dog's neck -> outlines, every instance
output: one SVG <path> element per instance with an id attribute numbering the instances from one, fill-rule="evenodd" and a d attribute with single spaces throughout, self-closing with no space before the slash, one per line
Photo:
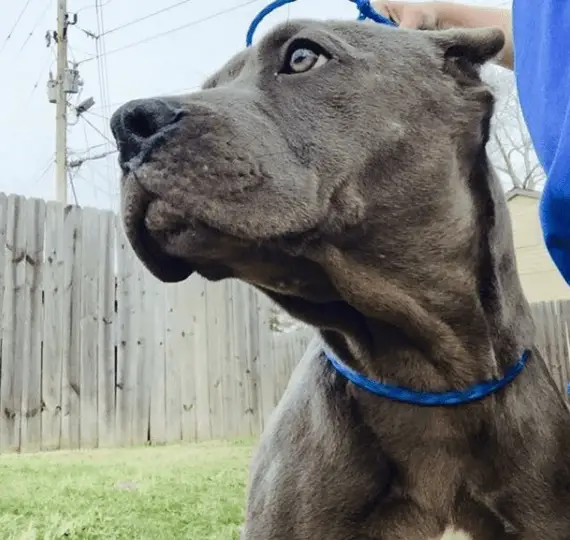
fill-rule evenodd
<path id="1" fill-rule="evenodd" d="M 528 323 L 528 314 L 494 313 L 490 318 L 479 297 L 476 285 L 470 290 L 445 282 L 445 288 L 418 295 L 415 291 L 408 291 L 393 281 L 359 266 L 359 262 L 345 254 L 329 255 L 332 261 L 331 268 L 341 268 L 344 280 L 350 272 L 359 282 L 358 287 L 345 287 L 343 292 L 349 306 L 359 306 L 350 313 L 348 309 L 338 321 L 338 327 L 319 325 L 325 340 L 341 360 L 370 377 L 405 386 L 413 384 L 421 389 L 434 391 L 460 389 L 500 376 L 508 366 L 516 362 L 522 352 L 532 344 L 525 340 L 526 335 L 519 330 Z"/>
<path id="2" fill-rule="evenodd" d="M 433 261 L 429 256 L 422 265 L 410 264 L 409 270 L 401 272 L 398 265 L 390 265 L 390 257 L 406 256 L 393 251 L 378 261 L 374 257 L 386 246 L 393 247 L 383 242 L 385 231 L 382 222 L 369 224 L 372 233 L 368 249 L 354 241 L 358 248 L 352 250 L 329 246 L 322 251 L 320 261 L 333 285 L 353 312 L 352 317 L 346 312 L 337 329 L 318 324 L 325 340 L 343 361 L 366 375 L 403 386 L 431 391 L 458 390 L 491 379 L 499 378 L 507 369 L 518 361 L 524 350 L 534 347 L 534 327 L 529 306 L 524 296 L 516 268 L 509 213 L 501 187 L 489 163 L 485 150 L 484 139 L 482 144 L 463 158 L 470 166 L 454 173 L 464 177 L 464 183 L 471 187 L 474 204 L 474 221 L 478 224 L 460 244 Z"/>

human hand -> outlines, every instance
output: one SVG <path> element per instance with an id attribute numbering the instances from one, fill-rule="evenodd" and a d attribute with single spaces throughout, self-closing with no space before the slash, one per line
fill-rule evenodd
<path id="1" fill-rule="evenodd" d="M 395 2 L 391 1 L 385 2 L 376 0 L 372 6 L 381 14 L 392 19 L 399 26 L 403 28 L 431 30 L 441 28 L 441 23 L 437 7 L 438 2 Z"/>

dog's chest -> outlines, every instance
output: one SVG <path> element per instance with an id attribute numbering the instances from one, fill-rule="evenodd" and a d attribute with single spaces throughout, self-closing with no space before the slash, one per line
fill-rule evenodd
<path id="1" fill-rule="evenodd" d="M 463 531 L 450 526 L 445 530 L 444 534 L 440 537 L 428 540 L 474 540 L 470 535 Z"/>

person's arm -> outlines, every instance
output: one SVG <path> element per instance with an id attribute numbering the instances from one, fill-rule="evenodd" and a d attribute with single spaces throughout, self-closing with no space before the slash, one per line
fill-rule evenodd
<path id="1" fill-rule="evenodd" d="M 511 11 L 506 9 L 490 8 L 451 3 L 436 2 L 436 9 L 439 13 L 439 20 L 442 28 L 462 27 L 467 28 L 496 27 L 500 28 L 505 34 L 505 46 L 496 61 L 505 67 L 513 69 L 514 56 L 513 49 L 512 16 Z"/>
<path id="2" fill-rule="evenodd" d="M 492 8 L 446 2 L 386 2 L 376 1 L 375 8 L 389 16 L 402 27 L 407 28 L 436 29 L 444 29 L 457 27 L 466 28 L 498 27 L 505 33 L 505 45 L 503 50 L 496 61 L 505 67 L 513 70 L 513 40 L 511 11 L 506 9 Z"/>

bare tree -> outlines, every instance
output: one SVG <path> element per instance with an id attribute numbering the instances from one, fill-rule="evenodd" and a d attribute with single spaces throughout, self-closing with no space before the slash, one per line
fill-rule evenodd
<path id="1" fill-rule="evenodd" d="M 513 75 L 506 70 L 492 66 L 485 72 L 485 78 L 493 88 L 497 97 L 496 111 L 493 119 L 491 138 L 489 145 L 489 154 L 494 165 L 507 189 L 515 188 L 530 190 L 537 190 L 541 188 L 545 179 L 545 175 L 536 155 L 524 118 L 519 102 Z"/>

